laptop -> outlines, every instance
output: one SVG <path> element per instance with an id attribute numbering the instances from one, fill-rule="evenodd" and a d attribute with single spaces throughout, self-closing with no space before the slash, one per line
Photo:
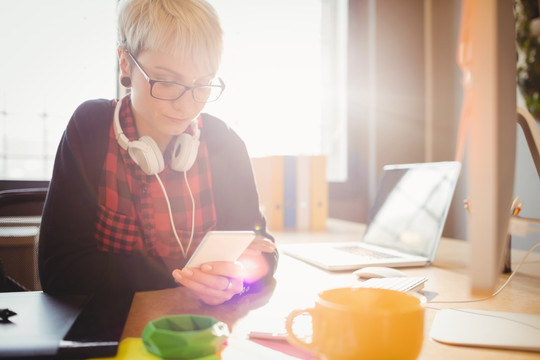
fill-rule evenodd
<path id="1" fill-rule="evenodd" d="M 88 296 L 52 296 L 40 291 L 16 292 L 0 293 L 0 309 L 8 309 L 17 314 L 0 321 L 0 359 L 83 359 L 93 357 L 108 357 L 115 356 L 126 319 L 131 305 L 132 295 Z"/>
<path id="2" fill-rule="evenodd" d="M 353 270 L 369 266 L 380 266 L 399 267 L 422 266 L 432 263 L 435 257 L 461 168 L 460 162 L 439 162 L 387 165 L 383 169 L 383 173 L 371 211 L 369 220 L 362 238 L 355 242 L 285 244 L 279 247 L 283 253 L 330 271 Z"/>

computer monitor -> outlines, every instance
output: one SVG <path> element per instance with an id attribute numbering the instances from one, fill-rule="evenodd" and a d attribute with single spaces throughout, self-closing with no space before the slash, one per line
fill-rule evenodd
<path id="1" fill-rule="evenodd" d="M 471 82 L 468 95 L 471 99 L 468 150 L 468 183 L 469 199 L 471 203 L 467 236 L 470 243 L 471 254 L 470 263 L 470 282 L 472 295 L 480 296 L 492 294 L 497 287 L 501 272 L 507 241 L 513 194 L 515 166 L 517 116 L 516 107 L 516 67 L 515 24 L 512 2 L 495 0 L 475 1 L 463 0 L 462 39 L 465 29 L 467 42 L 463 44 L 470 53 L 469 63 Z"/>

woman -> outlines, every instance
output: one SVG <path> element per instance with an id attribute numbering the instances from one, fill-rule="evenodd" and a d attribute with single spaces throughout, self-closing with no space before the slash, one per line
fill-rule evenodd
<path id="1" fill-rule="evenodd" d="M 120 100 L 93 100 L 85 102 L 74 112 L 60 143 L 42 219 L 39 247 L 39 271 L 43 290 L 52 293 L 80 293 L 153 290 L 182 285 L 190 289 L 206 304 L 220 304 L 245 290 L 245 284 L 252 282 L 263 283 L 272 278 L 277 262 L 277 252 L 271 237 L 265 231 L 265 222 L 259 211 L 257 195 L 249 158 L 243 141 L 223 121 L 201 112 L 207 102 L 217 100 L 226 85 L 216 76 L 222 52 L 222 32 L 215 10 L 203 0 L 121 0 L 118 6 L 118 53 L 121 84 L 130 89 L 130 94 Z M 183 267 L 204 235 L 211 230 L 256 230 L 261 234 L 242 255 L 238 262 L 217 262 L 204 264 L 199 269 Z"/>

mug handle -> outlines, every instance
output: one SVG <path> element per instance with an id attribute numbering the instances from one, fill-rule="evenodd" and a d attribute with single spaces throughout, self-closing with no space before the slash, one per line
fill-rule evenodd
<path id="1" fill-rule="evenodd" d="M 292 345 L 300 347 L 314 353 L 316 352 L 315 348 L 315 344 L 312 342 L 308 343 L 298 338 L 294 333 L 292 328 L 293 320 L 298 316 L 304 314 L 309 314 L 313 319 L 313 312 L 312 314 L 313 309 L 298 309 L 293 311 L 286 317 L 286 325 L 287 339 Z"/>

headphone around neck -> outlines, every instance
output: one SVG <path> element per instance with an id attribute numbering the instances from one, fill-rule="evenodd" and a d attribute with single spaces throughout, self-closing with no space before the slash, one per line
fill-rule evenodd
<path id="1" fill-rule="evenodd" d="M 121 147 L 128 152 L 130 156 L 134 161 L 147 175 L 154 175 L 160 173 L 164 168 L 164 161 L 163 156 L 156 142 L 150 136 L 143 136 L 134 141 L 130 141 L 123 132 L 120 123 L 119 116 L 122 100 L 119 100 L 116 105 L 113 119 L 113 123 L 116 139 Z M 185 172 L 189 170 L 196 160 L 199 144 L 200 131 L 196 120 L 192 120 L 191 127 L 194 134 L 183 133 L 177 136 L 173 149 L 171 163 L 171 168 L 176 171 Z"/>

